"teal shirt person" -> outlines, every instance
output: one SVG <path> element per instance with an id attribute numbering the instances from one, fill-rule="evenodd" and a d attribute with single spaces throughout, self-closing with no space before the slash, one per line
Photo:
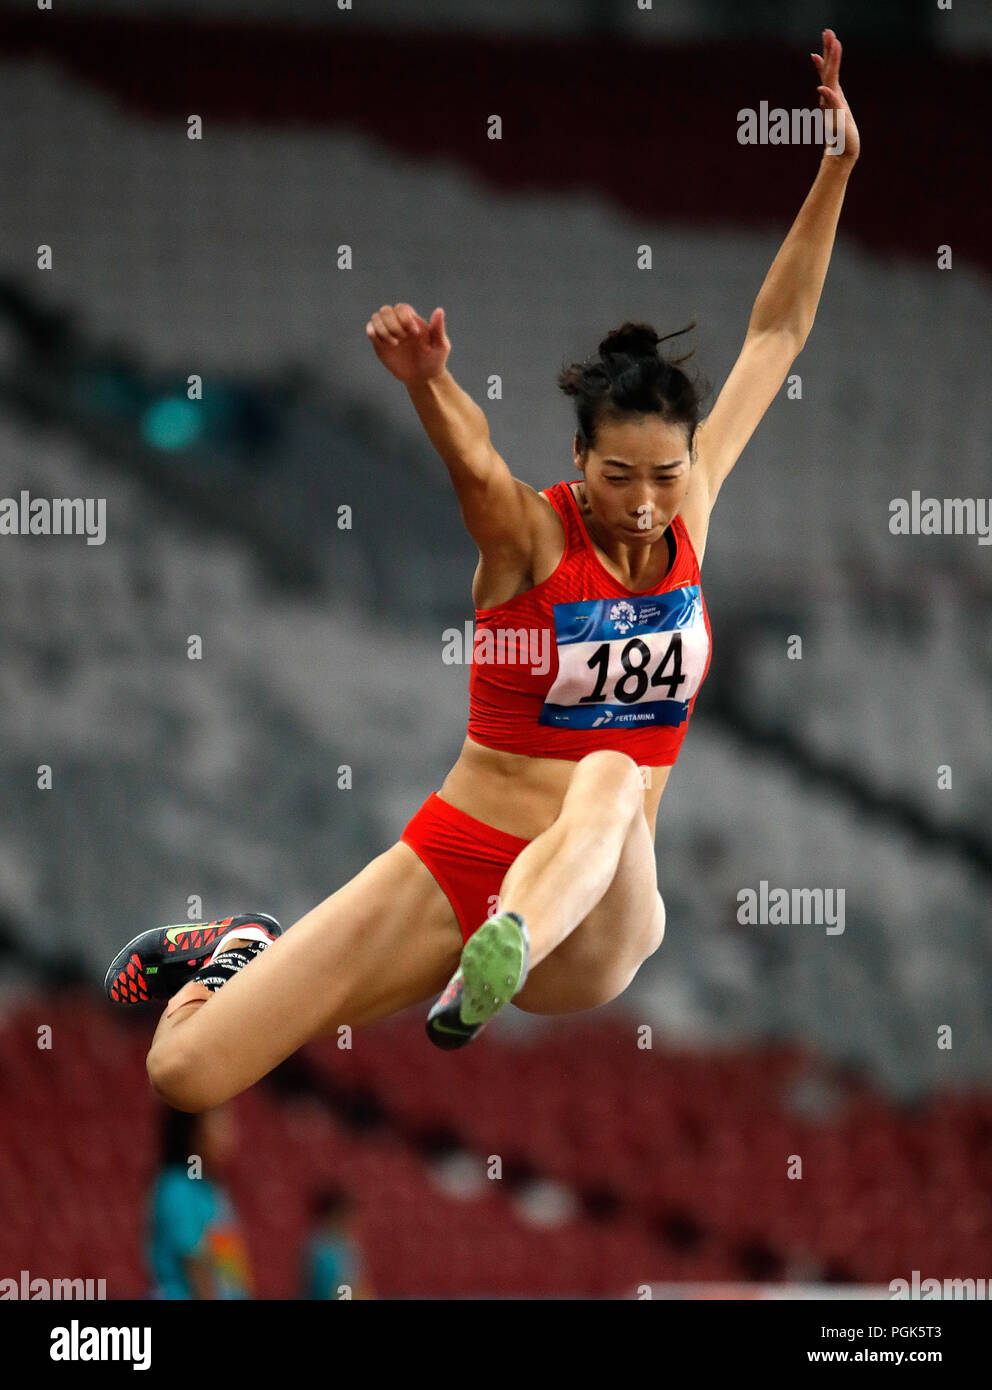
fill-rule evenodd
<path id="1" fill-rule="evenodd" d="M 339 1299 L 349 1291 L 354 1296 L 360 1266 L 350 1240 L 319 1235 L 310 1240 L 307 1252 L 305 1289 L 304 1297 L 313 1300 Z"/>
<path id="2" fill-rule="evenodd" d="M 366 1299 L 373 1296 L 365 1274 L 363 1254 L 354 1226 L 355 1205 L 351 1196 L 340 1187 L 334 1186 L 316 1192 L 311 1198 L 309 1215 L 311 1231 L 304 1248 L 301 1275 L 302 1298 L 312 1300 Z"/>
<path id="3" fill-rule="evenodd" d="M 194 1258 L 204 1262 L 213 1286 L 213 1297 L 226 1300 L 252 1298 L 250 1267 L 246 1246 L 234 1211 L 223 1190 L 205 1177 L 191 1178 L 186 1167 L 172 1166 L 162 1170 L 152 1191 L 150 1204 L 151 1230 L 148 1252 L 154 1297 L 162 1299 L 192 1299 L 201 1296 L 190 1280 L 187 1260 Z"/>

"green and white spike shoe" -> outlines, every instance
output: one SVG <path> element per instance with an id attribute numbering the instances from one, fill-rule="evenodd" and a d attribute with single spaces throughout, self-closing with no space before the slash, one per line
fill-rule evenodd
<path id="1" fill-rule="evenodd" d="M 458 969 L 428 1014 L 426 1026 L 428 1036 L 435 1045 L 445 1050 L 461 1048 L 473 1040 L 497 1012 L 507 1004 L 524 985 L 529 967 L 529 933 L 523 920 L 517 913 L 503 912 L 488 918 L 470 938 L 463 948 Z"/>

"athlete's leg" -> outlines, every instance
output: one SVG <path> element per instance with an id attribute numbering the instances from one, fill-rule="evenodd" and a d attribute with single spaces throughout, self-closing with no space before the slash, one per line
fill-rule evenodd
<path id="1" fill-rule="evenodd" d="M 512 1002 L 526 1012 L 553 1014 L 586 1010 L 608 1003 L 626 990 L 643 962 L 662 944 L 666 923 L 665 905 L 657 886 L 653 842 L 645 819 L 639 816 L 630 829 L 613 882 L 600 902 L 548 957 L 528 977 L 525 985 Z"/>
<path id="2" fill-rule="evenodd" d="M 626 754 L 605 749 L 589 754 L 577 763 L 556 820 L 518 855 L 501 882 L 500 909 L 521 914 L 529 928 L 531 969 L 551 954 L 604 897 L 616 874 L 628 833 L 638 818 L 643 821 L 643 791 L 637 766 Z"/>
<path id="3" fill-rule="evenodd" d="M 160 1021 L 147 1060 L 148 1074 L 157 1093 L 177 1110 L 198 1111 L 214 1107 L 250 1086 L 310 1039 L 345 1024 L 358 1027 L 390 1015 L 432 996 L 444 985 L 458 961 L 463 942 L 454 912 L 433 876 L 412 849 L 402 841 L 372 861 L 359 874 L 308 913 L 212 995 L 194 982 L 175 996 Z"/>
<path id="4" fill-rule="evenodd" d="M 531 941 L 531 968 L 524 986 L 512 1002 L 526 1011 L 545 1013 L 578 1011 L 607 1002 L 625 990 L 642 962 L 661 944 L 665 925 L 664 905 L 657 887 L 657 871 L 651 834 L 643 813 L 643 789 L 637 764 L 623 753 L 603 749 L 578 761 L 557 820 L 519 855 L 504 877 L 500 894 L 500 909 L 518 913 L 527 923 Z"/>

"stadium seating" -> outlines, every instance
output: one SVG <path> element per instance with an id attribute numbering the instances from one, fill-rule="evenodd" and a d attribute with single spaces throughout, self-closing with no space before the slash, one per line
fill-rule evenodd
<path id="1" fill-rule="evenodd" d="M 987 1096 L 947 1091 L 917 1111 L 896 1107 L 855 1080 L 834 1080 L 836 1114 L 815 1121 L 795 1115 L 789 1095 L 819 1065 L 813 1054 L 786 1047 L 720 1052 L 640 1051 L 620 1019 L 561 1023 L 561 1030 L 525 1044 L 483 1039 L 464 1055 L 432 1051 L 417 1020 L 407 1016 L 358 1034 L 350 1051 L 322 1041 L 303 1050 L 314 1086 L 292 1099 L 260 1086 L 233 1102 L 239 1144 L 227 1180 L 246 1230 L 260 1297 L 298 1297 L 308 1198 L 326 1184 L 341 1185 L 356 1198 L 358 1233 L 370 1280 L 381 1297 L 632 1296 L 646 1282 L 753 1279 L 757 1270 L 833 1271 L 848 1280 L 886 1284 L 919 1268 L 934 1276 L 980 1274 L 992 1227 L 987 1150 L 992 1114 Z M 23 1002 L 0 1022 L 0 1098 L 8 1141 L 0 1149 L 0 1186 L 5 1198 L 0 1267 L 107 1279 L 109 1297 L 140 1297 L 148 1290 L 144 1254 L 148 1198 L 162 1109 L 149 1088 L 142 1063 L 152 1027 L 147 1019 L 122 1021 L 83 990 Z M 447 1189 L 424 1138 L 442 1126 L 479 1173 L 478 1187 L 462 1197 Z M 523 1201 L 524 1172 L 556 1181 L 577 1198 L 571 1215 L 542 1218 Z M 372 1130 L 350 1122 L 346 1099 L 358 1093 L 376 1098 L 382 1119 Z M 52 1049 L 38 1049 L 40 1023 L 52 1028 Z M 786 1176 L 798 1155 L 803 1176 Z"/>

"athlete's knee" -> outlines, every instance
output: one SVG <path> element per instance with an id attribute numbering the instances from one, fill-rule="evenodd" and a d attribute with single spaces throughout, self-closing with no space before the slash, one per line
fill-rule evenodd
<path id="1" fill-rule="evenodd" d="M 630 819 L 643 807 L 644 789 L 639 766 L 630 756 L 620 750 L 600 749 L 586 755 L 577 762 L 569 787 L 572 799 L 581 798 L 586 805 L 607 806 Z"/>
<path id="2" fill-rule="evenodd" d="M 172 1108 L 190 1113 L 195 1113 L 210 1108 L 212 1102 L 196 1079 L 196 1061 L 181 1046 L 171 1039 L 168 1043 L 153 1043 L 146 1060 L 146 1069 L 151 1086 L 159 1099 Z"/>
<path id="3" fill-rule="evenodd" d="M 198 1049 L 183 1037 L 183 1028 L 177 1027 L 155 1037 L 146 1059 L 146 1070 L 151 1085 L 157 1096 L 172 1108 L 191 1113 L 196 1113 L 211 1108 L 224 1098 L 216 1095 L 211 1082 L 210 1071 Z"/>

